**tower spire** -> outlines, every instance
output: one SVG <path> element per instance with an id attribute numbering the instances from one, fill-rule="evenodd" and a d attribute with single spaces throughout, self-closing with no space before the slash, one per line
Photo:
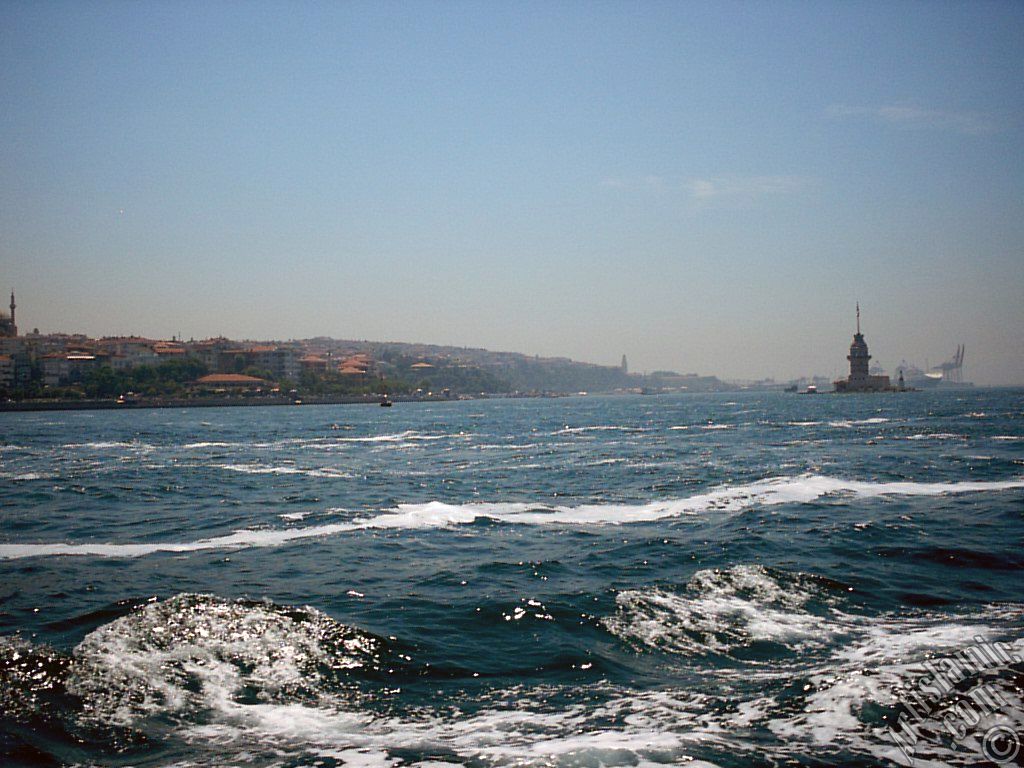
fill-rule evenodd
<path id="1" fill-rule="evenodd" d="M 856 318 L 857 328 L 856 332 L 859 336 L 861 332 L 860 329 L 860 317 L 859 300 L 856 304 Z"/>

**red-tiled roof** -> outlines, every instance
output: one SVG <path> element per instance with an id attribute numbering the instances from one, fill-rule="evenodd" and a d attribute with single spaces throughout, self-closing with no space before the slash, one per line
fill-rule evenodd
<path id="1" fill-rule="evenodd" d="M 196 384 L 204 384 L 234 386 L 262 384 L 268 383 L 263 379 L 256 377 L 239 374 L 218 374 L 208 374 L 196 380 Z"/>

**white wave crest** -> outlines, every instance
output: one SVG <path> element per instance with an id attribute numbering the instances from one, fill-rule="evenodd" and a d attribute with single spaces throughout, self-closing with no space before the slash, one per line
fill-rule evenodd
<path id="1" fill-rule="evenodd" d="M 702 570 L 693 575 L 684 593 L 679 594 L 658 588 L 622 591 L 616 597 L 618 612 L 602 622 L 612 633 L 625 640 L 686 655 L 698 655 L 709 651 L 728 652 L 754 641 L 771 641 L 793 646 L 826 640 L 835 630 L 822 622 L 821 618 L 804 610 L 804 606 L 813 596 L 811 592 L 795 584 L 784 587 L 762 566 L 740 565 L 724 570 Z"/>
<path id="2" fill-rule="evenodd" d="M 855 420 L 844 420 L 830 421 L 829 425 L 833 427 L 844 428 L 851 428 L 856 426 L 881 424 L 889 422 L 890 418 L 880 417 L 872 417 L 870 418 Z"/>
<path id="3" fill-rule="evenodd" d="M 116 448 L 126 448 L 141 449 L 145 450 L 152 449 L 151 445 L 137 441 L 92 441 L 94 442 L 72 443 L 63 444 L 62 448 L 69 449 L 82 449 L 105 450 Z"/>
<path id="4" fill-rule="evenodd" d="M 641 427 L 637 427 L 621 425 L 595 425 L 593 426 L 572 427 L 566 426 L 554 432 L 555 435 L 578 434 L 582 434 L 590 432 L 616 431 L 632 433 L 636 433 L 649 431 Z"/>
<path id="5" fill-rule="evenodd" d="M 200 709 L 223 709 L 239 706 L 232 701 L 245 687 L 257 687 L 264 701 L 315 699 L 322 685 L 325 670 L 354 669 L 368 665 L 379 646 L 373 637 L 345 627 L 314 608 L 284 608 L 267 603 L 232 601 L 205 595 L 181 594 L 162 602 L 153 602 L 90 633 L 74 650 L 74 663 L 67 690 L 83 699 L 86 720 L 129 726 L 150 715 Z"/>
<path id="6" fill-rule="evenodd" d="M 318 478 L 351 478 L 355 476 L 350 473 L 330 467 L 314 468 L 302 468 L 291 466 L 269 466 L 245 464 L 223 464 L 215 466 L 221 469 L 244 474 L 263 475 L 300 475 Z"/>
<path id="7" fill-rule="evenodd" d="M 994 492 L 1024 488 L 1024 478 L 1001 481 L 919 482 L 905 481 L 877 482 L 848 480 L 817 475 L 802 475 L 767 479 L 733 486 L 725 486 L 688 497 L 637 504 L 588 504 L 572 506 L 519 503 L 490 503 L 450 504 L 438 501 L 413 504 L 399 504 L 396 510 L 339 523 L 303 528 L 256 530 L 242 530 L 223 536 L 188 542 L 129 544 L 103 543 L 10 543 L 0 544 L 0 559 L 55 555 L 88 555 L 118 557 L 135 557 L 160 552 L 190 552 L 199 550 L 273 546 L 300 539 L 326 536 L 363 529 L 427 529 L 469 524 L 481 519 L 520 525 L 617 525 L 661 520 L 710 513 L 733 513 L 756 506 L 809 503 L 828 496 L 842 494 L 858 498 L 893 496 L 931 496 L 977 492 Z"/>
<path id="8" fill-rule="evenodd" d="M 423 441 L 434 441 L 462 437 L 463 433 L 447 434 L 426 434 L 410 430 L 399 433 L 359 437 L 339 437 L 325 442 L 350 443 L 393 443 Z"/>
<path id="9" fill-rule="evenodd" d="M 620 722 L 599 724 L 603 713 L 583 704 L 554 708 L 544 702 L 549 689 L 518 688 L 512 707 L 507 692 L 480 700 L 473 711 L 459 713 L 442 708 L 403 715 L 378 714 L 356 706 L 329 684 L 328 675 L 383 668 L 386 650 L 377 638 L 340 624 L 314 608 L 278 606 L 268 602 L 234 601 L 206 595 L 182 594 L 161 602 L 152 602 L 91 632 L 74 650 L 67 690 L 83 699 L 82 719 L 88 724 L 126 726 L 144 731 L 151 717 L 170 724 L 184 740 L 215 752 L 218 764 L 236 763 L 224 753 L 243 755 L 253 749 L 277 751 L 281 757 L 344 756 L 346 766 L 395 766 L 394 752 L 438 753 L 461 758 L 457 764 L 540 766 L 561 765 L 647 766 L 650 758 L 685 757 L 684 747 L 695 740 L 684 730 L 666 727 L 658 713 L 694 710 L 705 697 L 694 693 L 686 701 L 663 694 L 624 695 L 618 691 L 594 691 L 611 696 L 604 708 Z M 436 767 L 455 764 L 419 760 L 416 765 Z M 642 716 L 634 725 L 629 717 Z"/>

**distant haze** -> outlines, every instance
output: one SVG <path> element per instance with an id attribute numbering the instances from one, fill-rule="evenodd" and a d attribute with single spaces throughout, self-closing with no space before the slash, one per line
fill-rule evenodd
<path id="1" fill-rule="evenodd" d="M 19 329 L 115 335 L 288 339 L 320 335 L 475 346 L 617 364 L 625 352 L 632 370 L 672 369 L 741 379 L 844 372 L 857 299 L 873 360 L 892 371 L 901 359 L 935 365 L 966 344 L 964 377 L 981 384 L 1024 384 L 1024 4 L 1018 3 L 197 3 L 7 3 L 0 5 L 0 286 L 17 288 Z"/>

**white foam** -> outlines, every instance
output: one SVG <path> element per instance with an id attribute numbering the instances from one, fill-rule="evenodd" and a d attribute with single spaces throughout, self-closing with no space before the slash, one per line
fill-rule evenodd
<path id="1" fill-rule="evenodd" d="M 261 711 L 259 707 L 246 707 L 233 700 L 245 686 L 258 686 L 264 701 L 314 694 L 322 687 L 324 669 L 360 668 L 377 649 L 377 640 L 347 628 L 313 608 L 280 608 L 269 603 L 246 603 L 207 596 L 182 594 L 161 603 L 153 602 L 88 634 L 74 650 L 75 665 L 68 679 L 68 691 L 83 698 L 85 719 L 127 726 L 154 714 L 172 714 L 202 708 L 228 713 Z"/>
<path id="2" fill-rule="evenodd" d="M 435 441 L 465 436 L 463 433 L 438 435 L 421 433 L 410 430 L 399 433 L 359 437 L 345 437 L 333 438 L 330 442 L 347 443 L 393 443 L 419 441 Z"/>
<path id="3" fill-rule="evenodd" d="M 0 559 L 13 559 L 26 557 L 71 555 L 132 558 L 161 552 L 184 553 L 214 549 L 231 549 L 276 546 L 295 540 L 335 534 L 353 530 L 358 526 L 345 523 L 303 528 L 256 530 L 240 530 L 228 535 L 189 542 L 167 542 L 128 544 L 106 543 L 4 544 L 0 545 Z"/>
<path id="4" fill-rule="evenodd" d="M 277 450 L 287 448 L 313 446 L 328 447 L 352 443 L 397 443 L 423 441 L 433 441 L 464 437 L 466 433 L 438 434 L 425 434 L 410 429 L 399 433 L 389 433 L 365 436 L 324 436 L 284 438 L 277 440 L 253 442 L 237 441 L 202 441 L 185 443 L 178 447 L 185 449 L 210 448 L 245 448 Z"/>
<path id="5" fill-rule="evenodd" d="M 23 482 L 43 479 L 51 476 L 36 472 L 14 473 L 0 472 L 0 478 Z"/>
<path id="6" fill-rule="evenodd" d="M 432 759 L 410 763 L 421 768 L 447 768 L 469 759 L 487 765 L 547 766 L 556 765 L 623 766 L 646 768 L 686 759 L 685 746 L 696 739 L 675 723 L 659 722 L 652 718 L 616 727 L 598 724 L 583 706 L 573 706 L 555 711 L 542 707 L 546 690 L 514 690 L 516 704 L 465 713 L 453 713 L 449 716 L 424 714 L 414 718 L 368 717 L 327 705 L 315 708 L 301 705 L 228 705 L 218 712 L 218 721 L 186 730 L 186 738 L 216 743 L 219 748 L 233 741 L 242 744 L 254 739 L 264 747 L 271 740 L 280 750 L 297 749 L 331 757 L 352 756 L 359 766 L 391 766 L 395 762 L 391 755 L 394 750 L 453 754 L 463 759 L 457 763 Z M 646 710 L 642 695 L 615 698 L 603 709 L 630 712 Z M 685 763 L 714 768 L 710 762 Z M 662 706 L 659 700 L 652 699 L 653 706 Z"/>
<path id="7" fill-rule="evenodd" d="M 626 458 L 606 458 L 587 463 L 583 466 L 607 466 L 626 462 Z"/>
<path id="8" fill-rule="evenodd" d="M 658 588 L 621 591 L 616 597 L 618 613 L 603 620 L 604 625 L 614 634 L 624 639 L 652 647 L 689 655 L 702 654 L 708 651 L 728 652 L 754 641 L 772 641 L 795 647 L 812 642 L 820 644 L 839 630 L 802 609 L 812 594 L 793 585 L 784 588 L 762 566 L 740 565 L 724 570 L 702 570 L 693 575 L 684 593 L 678 594 Z"/>
<path id="9" fill-rule="evenodd" d="M 317 610 L 185 594 L 160 602 L 153 602 L 90 633 L 76 648 L 67 690 L 83 699 L 83 720 L 140 729 L 154 716 L 171 725 L 183 740 L 216 751 L 223 765 L 252 749 L 275 752 L 281 757 L 317 754 L 346 760 L 346 764 L 384 768 L 396 765 L 395 751 L 458 756 L 460 765 L 471 759 L 486 765 L 548 766 L 552 765 L 645 766 L 683 759 L 685 746 L 694 740 L 686 728 L 704 695 L 624 692 L 599 683 L 592 692 L 607 702 L 596 708 L 586 703 L 554 708 L 547 702 L 551 687 L 507 689 L 475 702 L 474 711 L 422 709 L 408 716 L 376 714 L 355 706 L 325 685 L 324 670 L 358 668 L 381 657 L 380 641 L 337 623 Z M 454 763 L 431 758 L 421 768 L 446 768 Z M 246 689 L 257 694 L 243 699 L 238 695 Z"/>
<path id="10" fill-rule="evenodd" d="M 215 466 L 221 469 L 244 474 L 263 475 L 300 475 L 318 478 L 353 478 L 352 474 L 331 467 L 313 468 L 302 468 L 291 466 L 271 466 L 244 464 L 223 464 Z"/>
<path id="11" fill-rule="evenodd" d="M 844 420 L 830 421 L 829 425 L 834 427 L 845 428 L 850 428 L 855 426 L 880 424 L 889 422 L 890 419 L 883 417 L 872 417 L 870 418 L 855 420 Z"/>
<path id="12" fill-rule="evenodd" d="M 625 591 L 618 596 L 619 612 L 602 622 L 618 636 L 650 647 L 687 654 L 714 649 L 724 651 L 754 639 L 773 639 L 805 651 L 790 661 L 764 667 L 756 664 L 713 672 L 730 703 L 738 690 L 729 681 L 758 681 L 750 698 L 730 708 L 686 705 L 676 720 L 696 719 L 692 727 L 702 737 L 720 737 L 730 752 L 752 745 L 745 741 L 745 732 L 767 729 L 784 742 L 786 749 L 777 753 L 769 746 L 770 754 L 785 757 L 819 753 L 826 748 L 903 763 L 887 729 L 864 717 L 866 707 L 891 707 L 902 701 L 929 672 L 921 664 L 928 659 L 954 654 L 976 643 L 1019 634 L 1024 611 L 1020 605 L 991 605 L 972 614 L 956 616 L 941 613 L 849 615 L 827 600 L 823 615 L 811 617 L 803 605 L 818 589 L 782 581 L 758 566 L 739 565 L 722 571 L 699 571 L 680 594 L 653 588 Z M 977 737 L 998 721 L 1019 732 L 1024 725 L 1024 703 L 1012 673 L 986 675 L 986 679 L 1008 703 L 998 714 L 990 716 L 959 748 L 951 748 L 941 738 L 944 728 L 941 709 L 921 726 L 922 740 L 916 744 L 913 766 L 960 766 L 966 750 L 981 754 Z M 670 722 L 669 714 L 653 703 L 629 719 L 630 724 L 658 725 Z M 1011 655 L 1024 652 L 1024 640 L 1013 641 Z M 801 693 L 791 694 L 794 682 L 806 680 Z M 715 691 L 714 684 L 701 690 Z"/>
<path id="13" fill-rule="evenodd" d="M 555 435 L 580 434 L 591 432 L 616 431 L 635 433 L 648 431 L 643 428 L 621 425 L 593 425 L 595 426 L 572 427 L 567 426 L 554 432 Z"/>
<path id="14" fill-rule="evenodd" d="M 94 442 L 72 443 L 64 444 L 62 447 L 66 449 L 88 449 L 103 450 L 115 448 L 126 448 L 149 449 L 153 446 L 136 441 L 96 441 Z"/>
<path id="15" fill-rule="evenodd" d="M 1024 488 L 1024 478 L 1002 481 L 972 481 L 924 483 L 907 481 L 877 482 L 848 480 L 816 475 L 767 479 L 739 485 L 722 487 L 681 499 L 672 499 L 641 504 L 588 504 L 572 506 L 519 503 L 489 503 L 449 504 L 439 501 L 398 505 L 397 510 L 336 524 L 279 530 L 240 530 L 228 535 L 189 542 L 167 542 L 128 544 L 104 543 L 10 543 L 0 544 L 0 559 L 55 555 L 90 555 L 116 557 L 135 557 L 160 552 L 189 552 L 203 550 L 274 546 L 300 539 L 326 536 L 363 529 L 417 530 L 469 524 L 482 519 L 520 525 L 617 525 L 652 521 L 709 513 L 733 513 L 755 506 L 808 503 L 833 494 L 845 494 L 859 498 L 890 496 L 931 496 L 977 492 L 994 492 Z"/>
<path id="16" fill-rule="evenodd" d="M 934 654 L 950 654 L 979 637 L 993 638 L 1020 631 L 1021 607 L 993 606 L 957 619 L 945 614 L 849 616 L 834 610 L 822 621 L 844 627 L 849 636 L 833 648 L 815 647 L 771 669 L 753 664 L 695 671 L 696 685 L 639 690 L 603 681 L 579 685 L 505 686 L 449 698 L 405 711 L 393 706 L 366 707 L 324 682 L 325 668 L 357 668 L 380 657 L 380 642 L 313 609 L 183 594 L 145 607 L 92 631 L 74 651 L 67 690 L 82 698 L 85 722 L 121 725 L 146 733 L 150 718 L 157 717 L 161 734 L 195 745 L 195 765 L 246 764 L 257 752 L 290 764 L 317 764 L 317 755 L 360 768 L 456 768 L 461 765 L 566 768 L 571 766 L 652 768 L 666 764 L 716 768 L 715 763 L 693 758 L 693 752 L 722 756 L 732 764 L 801 762 L 803 756 L 838 762 L 837 749 L 851 762 L 900 760 L 886 731 L 864 717 L 866 705 L 892 706 L 926 672 L 919 664 Z M 748 564 L 696 573 L 689 584 L 694 596 L 741 597 L 753 604 L 798 612 L 821 591 L 811 582 Z M 969 752 L 922 741 L 913 765 L 936 766 L 961 765 Z M 1011 675 L 993 681 L 1009 704 L 1004 714 L 1017 732 L 1024 726 L 1024 705 Z M 1024 653 L 1024 641 L 1017 640 L 1013 652 Z M 933 733 L 942 733 L 942 722 L 931 722 Z M 963 744 L 978 755 L 979 744 Z M 10 640 L 16 652 L 26 643 Z"/>
<path id="17" fill-rule="evenodd" d="M 857 715 L 867 702 L 888 707 L 904 701 L 916 682 L 929 673 L 920 663 L 931 657 L 950 655 L 973 644 L 977 639 L 988 640 L 997 632 L 985 619 L 1019 627 L 1020 612 L 1007 618 L 1005 609 L 991 609 L 987 614 L 963 617 L 963 623 L 949 623 L 948 618 L 929 615 L 908 618 L 878 617 L 857 622 L 858 637 L 835 651 L 827 664 L 809 675 L 810 690 L 799 713 L 778 716 L 765 722 L 770 731 L 788 742 L 802 741 L 822 746 L 844 743 L 856 751 L 896 760 L 893 742 L 885 730 L 866 726 Z M 951 751 L 944 744 L 926 741 L 918 742 L 914 765 L 948 765 L 946 760 L 964 754 Z M 990 677 L 989 683 L 997 686 L 1004 698 L 1014 699 L 1012 680 Z M 941 734 L 945 729 L 940 721 L 926 722 L 925 733 Z M 1017 712 L 1018 720 L 1024 713 L 1011 707 L 1004 714 Z M 929 763 L 926 757 L 938 758 L 941 762 Z M 1018 640 L 1013 647 L 1023 646 Z"/>

